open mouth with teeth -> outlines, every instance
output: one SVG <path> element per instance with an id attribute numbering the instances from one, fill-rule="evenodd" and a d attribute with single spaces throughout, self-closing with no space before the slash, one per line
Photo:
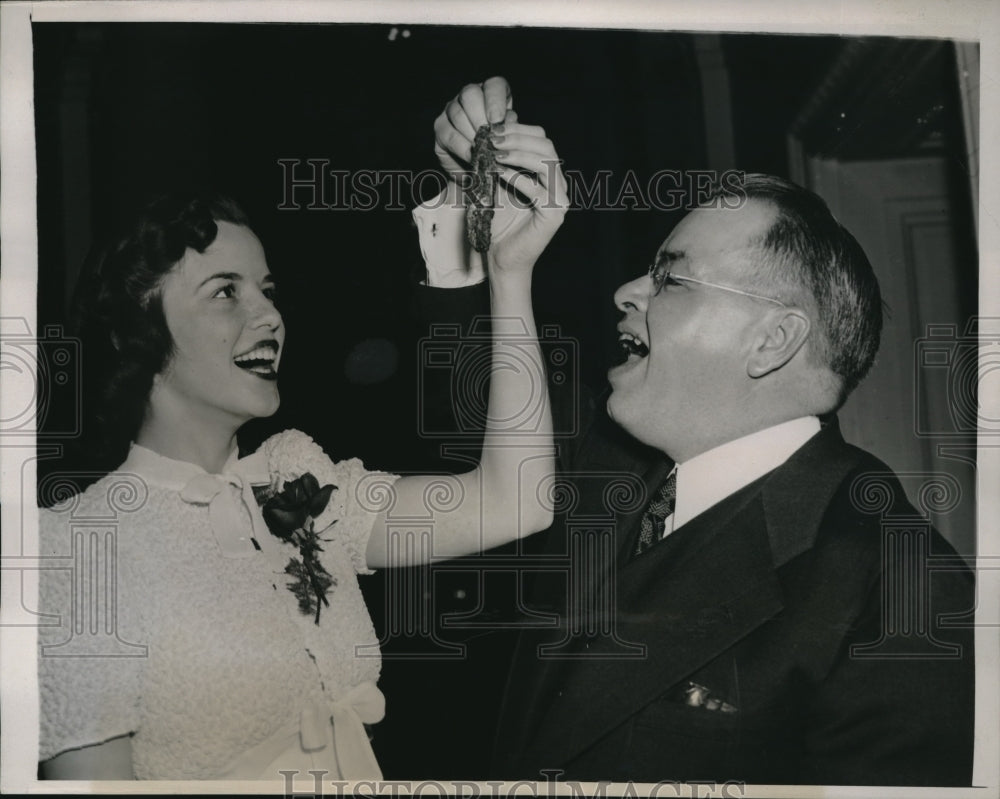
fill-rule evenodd
<path id="1" fill-rule="evenodd" d="M 277 371 L 275 367 L 278 351 L 278 345 L 276 341 L 259 342 L 253 349 L 234 357 L 234 363 L 240 368 L 262 379 L 277 380 Z"/>
<path id="2" fill-rule="evenodd" d="M 622 363 L 626 362 L 634 356 L 639 359 L 644 358 L 649 354 L 649 347 L 637 336 L 628 332 L 623 331 L 619 333 L 618 342 Z"/>

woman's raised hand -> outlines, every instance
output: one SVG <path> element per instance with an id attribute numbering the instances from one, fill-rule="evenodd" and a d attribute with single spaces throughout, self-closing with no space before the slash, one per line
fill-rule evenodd
<path id="1" fill-rule="evenodd" d="M 493 77 L 481 84 L 467 84 L 454 99 L 448 103 L 435 122 L 435 151 L 442 166 L 452 177 L 459 178 L 467 172 L 471 159 L 472 145 L 477 129 L 485 124 L 498 125 L 507 120 L 507 113 L 512 107 L 512 96 L 507 81 L 501 77 Z"/>
<path id="2" fill-rule="evenodd" d="M 500 181 L 494 208 L 492 243 L 488 258 L 491 277 L 501 278 L 511 274 L 530 274 L 531 268 L 562 222 L 569 205 L 567 186 L 555 148 L 541 127 L 520 124 L 513 110 L 510 89 L 505 79 L 496 76 L 481 84 L 468 84 L 446 107 L 435 123 L 436 152 L 443 167 L 461 186 L 468 173 L 473 140 L 480 125 L 491 124 Z"/>
<path id="3" fill-rule="evenodd" d="M 551 413 L 549 408 L 545 360 L 539 346 L 531 299 L 531 273 L 535 261 L 562 222 L 568 204 L 566 186 L 553 146 L 540 128 L 519 124 L 510 107 L 510 93 L 505 79 L 493 78 L 483 84 L 466 86 L 435 121 L 436 151 L 452 179 L 443 198 L 448 207 L 422 208 L 414 212 L 419 227 L 435 236 L 430 214 L 435 213 L 448 227 L 437 232 L 441 252 L 424 252 L 430 273 L 432 260 L 481 260 L 465 239 L 467 196 L 472 146 L 478 127 L 503 120 L 503 130 L 495 129 L 499 179 L 491 231 L 491 245 L 484 259 L 490 272 L 492 355 L 481 459 L 475 469 L 455 476 L 405 475 L 393 485 L 391 512 L 384 509 L 375 521 L 366 554 L 369 566 L 405 565 L 480 552 L 551 526 L 553 512 L 549 488 L 555 468 Z M 433 545 L 416 549 L 391 544 L 390 518 L 418 518 L 432 530 Z M 428 503 L 428 497 L 439 494 L 442 487 L 457 500 L 452 503 Z M 458 390 L 449 398 L 456 404 L 467 392 Z"/>

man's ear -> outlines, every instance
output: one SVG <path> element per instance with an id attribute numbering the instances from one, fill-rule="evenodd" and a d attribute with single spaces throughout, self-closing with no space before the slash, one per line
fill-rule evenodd
<path id="1" fill-rule="evenodd" d="M 775 310 L 762 321 L 754 347 L 747 362 L 747 374 L 753 378 L 760 378 L 782 367 L 792 359 L 807 340 L 811 327 L 810 318 L 802 311 L 795 307 Z"/>

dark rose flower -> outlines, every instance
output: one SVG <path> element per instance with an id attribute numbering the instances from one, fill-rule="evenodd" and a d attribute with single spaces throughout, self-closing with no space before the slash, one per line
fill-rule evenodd
<path id="1" fill-rule="evenodd" d="M 310 473 L 306 473 L 297 479 L 285 482 L 283 490 L 271 497 L 263 506 L 262 513 L 265 521 L 272 534 L 285 541 L 292 541 L 296 532 L 302 530 L 309 520 L 318 517 L 325 508 L 336 485 L 329 484 L 321 488 L 316 478 Z"/>
<path id="2" fill-rule="evenodd" d="M 297 479 L 285 482 L 284 489 L 263 503 L 262 514 L 270 532 L 283 541 L 297 547 L 302 560 L 292 556 L 284 572 L 296 580 L 286 585 L 298 600 L 300 611 L 307 615 L 315 612 L 314 622 L 318 625 L 322 606 L 329 606 L 327 594 L 336 584 L 336 579 L 328 573 L 318 558 L 318 553 L 322 552 L 320 533 L 314 530 L 314 519 L 323 512 L 336 486 L 332 484 L 320 487 L 317 479 L 310 473 L 306 473 Z"/>

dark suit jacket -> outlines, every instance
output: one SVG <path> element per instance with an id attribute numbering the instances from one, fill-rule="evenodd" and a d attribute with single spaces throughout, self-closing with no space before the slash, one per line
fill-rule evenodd
<path id="1" fill-rule="evenodd" d="M 568 466 L 577 501 L 549 531 L 551 552 L 578 553 L 565 580 L 551 579 L 540 587 L 540 608 L 562 610 L 558 629 L 523 632 L 515 657 L 500 720 L 494 763 L 495 777 L 541 779 L 540 770 L 562 770 L 562 779 L 627 781 L 698 780 L 825 784 L 969 785 L 971 779 L 974 711 L 973 579 L 960 557 L 905 499 L 902 488 L 885 464 L 842 440 L 835 419 L 780 467 L 699 516 L 637 558 L 630 557 L 647 496 L 661 483 L 671 465 L 630 441 L 601 413 Z M 641 481 L 643 497 L 626 494 L 598 489 L 619 475 Z"/>
<path id="2" fill-rule="evenodd" d="M 562 510 L 551 530 L 526 541 L 526 550 L 549 556 L 555 567 L 547 577 L 537 577 L 526 621 L 558 619 L 558 626 L 524 630 L 517 645 L 498 725 L 493 772 L 498 779 L 543 779 L 542 770 L 562 771 L 561 779 L 631 781 L 700 780 L 803 784 L 969 785 L 971 779 L 974 708 L 973 610 L 975 582 L 958 555 L 912 506 L 886 465 L 842 440 L 835 419 L 780 467 L 684 525 L 639 558 L 631 558 L 643 509 L 672 466 L 663 455 L 628 437 L 602 410 L 554 388 L 552 395 L 557 430 L 576 430 L 576 436 L 558 439 L 565 490 L 557 493 Z M 458 290 L 422 289 L 418 294 L 418 317 L 464 322 L 489 308 L 486 285 Z"/>

